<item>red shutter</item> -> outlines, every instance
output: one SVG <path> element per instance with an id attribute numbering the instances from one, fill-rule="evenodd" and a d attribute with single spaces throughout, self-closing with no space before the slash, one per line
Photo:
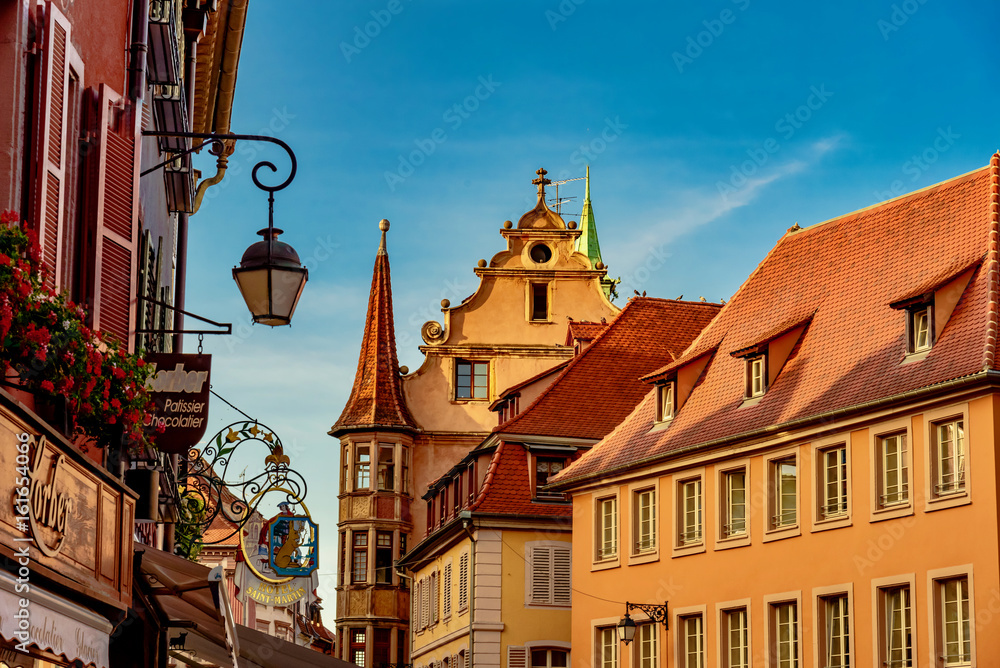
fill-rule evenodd
<path id="1" fill-rule="evenodd" d="M 66 106 L 69 94 L 68 50 L 70 39 L 70 23 L 50 0 L 39 6 L 39 18 L 37 23 L 41 28 L 41 52 L 36 92 L 35 147 L 37 151 L 32 162 L 31 179 L 32 189 L 31 209 L 28 219 L 33 229 L 37 232 L 42 251 L 42 258 L 50 273 L 47 282 L 50 286 L 59 287 L 58 283 L 62 236 L 60 227 L 64 216 L 66 190 L 65 184 L 67 151 L 66 140 Z"/>
<path id="2" fill-rule="evenodd" d="M 139 115 L 132 104 L 103 84 L 97 96 L 97 110 L 93 122 L 94 145 L 88 158 L 89 186 L 89 217 L 95 246 L 93 268 L 89 273 L 92 317 L 94 329 L 113 335 L 133 351 L 135 334 L 138 228 L 138 158 L 137 143 Z"/>

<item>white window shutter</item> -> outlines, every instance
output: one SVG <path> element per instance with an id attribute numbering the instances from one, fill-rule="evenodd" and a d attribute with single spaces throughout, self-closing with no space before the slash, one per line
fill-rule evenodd
<path id="1" fill-rule="evenodd" d="M 526 647 L 520 646 L 508 646 L 508 659 L 507 664 L 508 668 L 527 668 L 527 651 Z"/>
<path id="2" fill-rule="evenodd" d="M 529 603 L 536 604 L 551 604 L 553 586 L 552 577 L 553 573 L 552 566 L 552 547 L 531 547 L 529 554 L 530 574 L 531 582 Z"/>
<path id="3" fill-rule="evenodd" d="M 571 577 L 572 569 L 571 547 L 552 547 L 553 553 L 553 604 L 567 606 L 571 605 L 572 597 Z"/>

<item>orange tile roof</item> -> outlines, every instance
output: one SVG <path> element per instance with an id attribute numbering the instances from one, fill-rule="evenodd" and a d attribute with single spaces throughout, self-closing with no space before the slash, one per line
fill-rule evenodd
<path id="1" fill-rule="evenodd" d="M 731 300 L 680 360 L 646 378 L 661 378 L 679 365 L 717 349 L 697 385 L 666 429 L 651 432 L 656 398 L 651 391 L 628 418 L 556 479 L 559 486 L 629 468 L 686 450 L 821 418 L 835 411 L 861 410 L 865 404 L 995 368 L 1000 294 L 1000 261 L 998 243 L 1000 224 L 1000 153 L 986 167 L 926 189 L 783 236 Z M 902 364 L 905 350 L 905 315 L 889 306 L 894 300 L 945 280 L 949 271 L 974 266 L 985 257 L 927 358 Z M 758 404 L 743 407 L 745 362 L 728 354 L 765 333 L 814 312 L 807 329 L 778 376 Z"/>
<path id="2" fill-rule="evenodd" d="M 529 463 L 526 449 L 518 444 L 501 442 L 495 451 L 489 465 L 484 483 L 470 509 L 474 512 L 509 515 L 531 515 L 549 517 L 571 517 L 573 513 L 572 504 L 533 501 L 531 497 Z"/>
<path id="3" fill-rule="evenodd" d="M 639 378 L 678 356 L 720 311 L 720 304 L 679 301 L 646 297 L 636 297 L 629 300 L 621 312 L 602 330 L 591 344 L 570 362 L 565 371 L 522 412 L 494 429 L 501 434 L 548 435 L 575 438 L 601 438 L 626 417 L 649 389 Z"/>
<path id="4" fill-rule="evenodd" d="M 385 244 L 389 221 L 382 221 L 382 239 L 375 261 L 365 326 L 354 385 L 347 403 L 340 417 L 330 430 L 330 434 L 335 437 L 352 430 L 386 428 L 416 430 L 416 424 L 409 412 L 403 397 L 395 342 L 389 262 Z"/>
<path id="5" fill-rule="evenodd" d="M 590 341 L 597 337 L 607 326 L 607 323 L 584 321 L 570 321 L 567 330 L 566 345 L 572 345 L 575 340 Z"/>

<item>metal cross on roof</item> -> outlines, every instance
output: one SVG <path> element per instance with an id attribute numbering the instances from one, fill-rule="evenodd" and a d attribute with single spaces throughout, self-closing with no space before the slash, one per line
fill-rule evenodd
<path id="1" fill-rule="evenodd" d="M 547 171 L 543 168 L 541 168 L 535 172 L 540 176 L 532 181 L 532 183 L 538 186 L 539 197 L 543 197 L 545 193 L 545 186 L 551 183 L 551 180 L 545 178 Z"/>

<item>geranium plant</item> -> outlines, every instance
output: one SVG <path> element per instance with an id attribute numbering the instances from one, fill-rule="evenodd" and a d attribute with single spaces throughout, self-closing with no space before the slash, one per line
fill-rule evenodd
<path id="1" fill-rule="evenodd" d="M 33 230 L 27 229 L 14 212 L 4 212 L 0 217 L 0 359 L 8 365 L 8 382 L 15 373 L 19 386 L 40 396 L 65 399 L 73 433 L 93 439 L 101 448 L 124 436 L 135 449 L 149 443 L 143 428 L 143 416 L 148 410 L 150 401 L 144 386 L 151 370 L 140 357 L 129 353 L 126 345 L 111 336 L 91 330 L 86 324 L 86 311 L 46 283 L 48 269 L 42 262 L 38 240 Z"/>

